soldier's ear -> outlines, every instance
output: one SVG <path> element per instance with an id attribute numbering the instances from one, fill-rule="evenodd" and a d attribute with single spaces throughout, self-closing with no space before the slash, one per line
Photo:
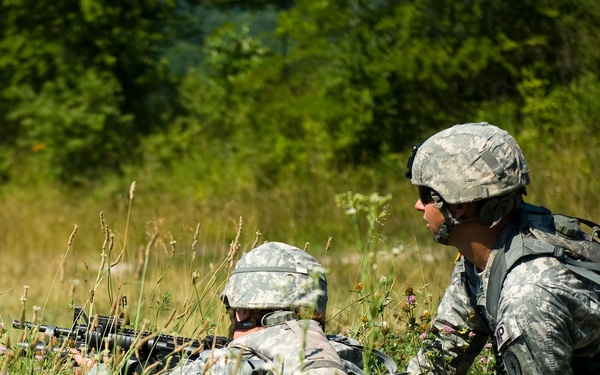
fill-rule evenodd
<path id="1" fill-rule="evenodd" d="M 250 319 L 250 310 L 244 309 L 237 309 L 235 313 L 236 313 L 236 317 L 237 321 L 242 322 L 246 321 L 249 317 Z"/>
<path id="2" fill-rule="evenodd" d="M 450 206 L 454 216 L 458 220 L 467 220 L 478 217 L 478 207 L 476 202 L 471 202 L 469 203 L 462 203 L 454 204 Z"/>
<path id="3" fill-rule="evenodd" d="M 458 219 L 462 218 L 465 214 L 467 205 L 462 203 L 457 203 L 459 204 L 454 204 L 450 205 L 451 207 L 451 209 L 455 218 Z"/>

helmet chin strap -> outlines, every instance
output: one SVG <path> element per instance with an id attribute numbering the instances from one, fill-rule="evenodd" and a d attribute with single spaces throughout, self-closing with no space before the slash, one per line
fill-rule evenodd
<path id="1" fill-rule="evenodd" d="M 441 244 L 449 245 L 449 239 L 451 232 L 452 228 L 456 225 L 467 222 L 477 220 L 479 219 L 477 218 L 456 219 L 450 210 L 449 206 L 440 198 L 434 197 L 436 203 L 434 207 L 438 208 L 442 213 L 444 217 L 444 221 L 440 227 L 438 233 L 433 234 L 433 240 Z"/>
<path id="2" fill-rule="evenodd" d="M 437 201 L 435 207 L 439 209 L 442 213 L 445 219 L 440 228 L 438 232 L 433 234 L 433 240 L 438 243 L 448 245 L 451 230 L 455 224 L 459 224 L 460 222 L 454 218 L 454 217 L 447 206 L 443 204 L 443 201 Z"/>

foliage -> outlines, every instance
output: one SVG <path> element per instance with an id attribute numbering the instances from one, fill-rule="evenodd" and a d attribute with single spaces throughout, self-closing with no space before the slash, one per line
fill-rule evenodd
<path id="1" fill-rule="evenodd" d="M 393 278 L 398 270 L 373 268 L 395 243 L 418 244 L 423 237 L 410 208 L 412 190 L 402 182 L 403 162 L 411 146 L 441 128 L 464 121 L 489 121 L 513 133 L 523 148 L 533 177 L 527 199 L 561 212 L 590 218 L 600 205 L 598 102 L 600 98 L 599 68 L 600 6 L 596 0 L 565 0 L 506 2 L 487 0 L 456 2 L 443 0 L 407 1 L 332 0 L 312 1 L 144 1 L 140 2 L 3 0 L 0 4 L 0 131 L 1 256 L 14 247 L 18 255 L 56 246 L 56 228 L 72 224 L 69 205 L 124 209 L 121 188 L 128 178 L 141 179 L 152 196 L 143 201 L 150 220 L 131 226 L 140 247 L 160 231 L 153 249 L 165 258 L 138 257 L 149 269 L 181 273 L 180 264 L 187 263 L 186 273 L 197 276 L 218 263 L 219 254 L 202 253 L 203 268 L 173 249 L 175 236 L 159 227 L 162 214 L 184 222 L 202 217 L 209 222 L 201 232 L 208 248 L 228 241 L 222 230 L 232 224 L 225 218 L 249 211 L 253 225 L 265 229 L 271 239 L 302 241 L 333 236 L 339 248 L 355 247 L 360 257 L 356 278 L 350 305 L 358 311 L 349 330 L 366 342 L 380 344 L 402 364 L 416 351 L 434 309 L 435 297 L 427 283 L 433 277 L 440 286 L 447 281 L 438 268 L 416 284 L 413 266 L 402 274 L 417 286 L 398 291 Z M 143 314 L 158 320 L 182 297 L 166 293 L 161 279 L 145 301 Z M 336 211 L 330 196 L 347 190 L 382 192 L 374 197 L 355 193 L 337 196 L 341 208 L 357 210 L 349 215 Z M 45 236 L 31 235 L 31 224 L 50 223 Z M 484 373 L 491 369 L 485 353 L 472 372 Z M 62 191 L 62 182 L 81 185 L 86 189 Z M 339 224 L 348 216 L 355 221 L 351 232 Z M 199 301 L 209 292 L 199 287 L 191 292 Z M 403 203 L 387 206 L 390 192 Z M 87 263 L 72 254 L 77 266 L 88 269 Z M 186 223 L 174 231 L 191 234 Z M 383 322 L 401 327 L 387 330 Z M 192 323 L 183 320 L 177 329 Z M 28 373 L 36 368 L 33 358 Z M 379 226 L 384 217 L 388 227 Z"/>
<path id="2" fill-rule="evenodd" d="M 122 164 L 128 148 L 135 147 L 135 140 L 166 120 L 169 114 L 169 93 L 172 77 L 164 76 L 160 59 L 161 45 L 173 37 L 167 28 L 174 20 L 174 4 L 169 1 L 116 2 L 80 1 L 40 1 L 19 0 L 2 2 L 0 22 L 0 74 L 5 84 L 1 92 L 4 104 L 0 109 L 3 126 L 2 144 L 13 146 L 13 163 L 17 169 L 32 159 L 35 170 L 49 171 L 50 178 L 76 182 L 83 178 L 92 176 L 104 167 L 115 168 Z"/>
<path id="3" fill-rule="evenodd" d="M 210 154 L 214 164 L 200 168 L 219 171 L 225 163 L 243 171 L 243 184 L 274 186 L 288 173 L 319 177 L 326 170 L 381 163 L 438 129 L 456 123 L 497 117 L 499 126 L 513 120 L 533 134 L 543 132 L 551 118 L 534 116 L 530 103 L 584 79 L 594 82 L 600 59 L 593 44 L 598 40 L 600 6 L 592 0 L 506 3 L 484 0 L 457 3 L 445 1 L 399 2 L 355 0 L 300 1 L 275 3 L 206 1 L 196 4 L 180 1 L 125 3 L 64 1 L 56 4 L 43 1 L 18 0 L 2 2 L 0 45 L 0 75 L 5 83 L 0 110 L 5 148 L 0 154 L 0 179 L 18 178 L 24 164 L 57 180 L 81 183 L 98 175 L 102 168 L 118 172 L 132 165 L 154 162 L 156 167 L 173 166 L 178 158 L 190 157 L 205 165 Z M 274 12 L 280 14 L 275 30 L 271 24 Z M 556 96 L 548 96 L 548 102 L 558 104 Z M 268 21 L 261 21 L 260 13 L 268 15 Z M 497 108 L 511 108 L 509 114 Z"/>

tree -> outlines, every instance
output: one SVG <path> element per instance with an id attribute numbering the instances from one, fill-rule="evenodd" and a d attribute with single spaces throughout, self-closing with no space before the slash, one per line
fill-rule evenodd
<path id="1" fill-rule="evenodd" d="M 291 48 L 287 58 L 290 74 L 301 74 L 310 69 L 311 77 L 319 80 L 323 87 L 319 95 L 324 102 L 333 103 L 330 109 L 332 114 L 326 121 L 327 130 L 336 141 L 334 146 L 343 162 L 359 163 L 378 161 L 385 153 L 405 150 L 412 143 L 437 129 L 460 122 L 473 121 L 478 110 L 484 103 L 509 101 L 516 103 L 518 110 L 524 101 L 520 84 L 533 76 L 549 84 L 549 88 L 567 84 L 586 71 L 594 71 L 595 63 L 586 62 L 578 35 L 586 36 L 586 45 L 592 39 L 590 30 L 599 30 L 593 17 L 582 17 L 589 24 L 574 28 L 573 15 L 589 12 L 597 13 L 598 6 L 588 1 L 553 0 L 544 2 L 522 1 L 517 4 L 485 0 L 458 2 L 449 0 L 405 1 L 330 0 L 326 1 L 298 1 L 296 6 L 283 14 L 280 21 L 280 32 L 289 38 Z"/>
<path id="2" fill-rule="evenodd" d="M 166 72 L 165 63 L 161 58 L 165 45 L 174 33 L 176 2 L 147 0 L 141 1 L 52 1 L 12 0 L 2 2 L 0 13 L 0 76 L 5 84 L 1 92 L 4 105 L 0 109 L 4 136 L 1 142 L 20 145 L 19 152 L 11 154 L 14 160 L 22 157 L 39 164 L 40 171 L 47 171 L 52 176 L 73 182 L 80 181 L 97 173 L 97 169 L 118 167 L 123 158 L 131 155 L 139 138 L 169 121 L 174 99 L 173 82 Z"/>

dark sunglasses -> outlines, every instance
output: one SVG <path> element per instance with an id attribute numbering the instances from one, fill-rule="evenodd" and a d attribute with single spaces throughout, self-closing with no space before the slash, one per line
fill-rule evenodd
<path id="1" fill-rule="evenodd" d="M 410 180 L 412 179 L 412 169 L 414 161 L 414 159 L 418 150 L 420 146 L 420 144 L 415 144 L 417 145 L 413 146 L 411 155 L 408 160 L 407 164 L 407 168 L 405 174 L 406 178 Z"/>
<path id="2" fill-rule="evenodd" d="M 435 202 L 436 201 L 435 197 L 439 196 L 438 195 L 432 188 L 425 186 L 418 186 L 419 198 L 424 205 Z"/>

